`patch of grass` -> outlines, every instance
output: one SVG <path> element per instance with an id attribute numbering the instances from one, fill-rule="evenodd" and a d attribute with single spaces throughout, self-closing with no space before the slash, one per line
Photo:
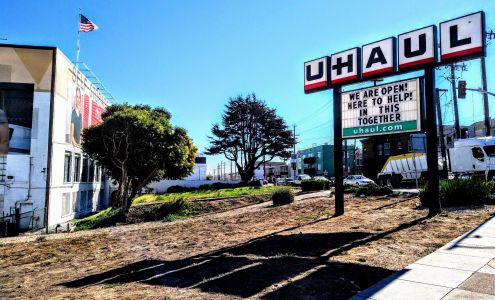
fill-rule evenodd
<path id="1" fill-rule="evenodd" d="M 133 200 L 133 204 L 147 203 L 160 202 L 172 200 L 181 198 L 185 200 L 195 200 L 199 199 L 212 198 L 235 197 L 240 196 L 253 195 L 268 194 L 274 191 L 277 187 L 272 186 L 254 187 L 248 186 L 246 187 L 228 188 L 216 190 L 197 190 L 185 192 L 171 193 L 159 194 L 161 195 L 153 194 L 145 194 L 138 197 Z"/>
<path id="2" fill-rule="evenodd" d="M 76 221 L 76 225 L 73 231 L 79 231 L 92 229 L 102 227 L 112 226 L 116 224 L 120 219 L 121 215 L 119 214 L 121 213 L 120 209 L 115 209 L 111 207 L 98 213 Z"/>
<path id="3" fill-rule="evenodd" d="M 43 236 L 38 236 L 35 241 L 38 242 L 42 242 L 46 241 L 46 236 L 45 236 L 41 235 Z"/>
<path id="4" fill-rule="evenodd" d="M 210 224 L 219 224 L 223 223 L 222 220 L 214 219 L 209 219 L 208 222 Z"/>
<path id="5" fill-rule="evenodd" d="M 432 252 L 440 248 L 445 244 L 442 243 L 429 243 L 427 246 L 431 252 Z"/>
<path id="6" fill-rule="evenodd" d="M 113 283 L 109 284 L 105 284 L 104 287 L 105 288 L 107 289 L 116 287 L 121 285 L 121 283 Z"/>

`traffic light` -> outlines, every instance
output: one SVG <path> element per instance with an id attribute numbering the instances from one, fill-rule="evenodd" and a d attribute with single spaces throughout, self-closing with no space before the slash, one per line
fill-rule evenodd
<path id="1" fill-rule="evenodd" d="M 466 87 L 467 85 L 465 80 L 459 80 L 458 83 L 458 98 L 463 99 L 467 98 L 466 97 Z"/>

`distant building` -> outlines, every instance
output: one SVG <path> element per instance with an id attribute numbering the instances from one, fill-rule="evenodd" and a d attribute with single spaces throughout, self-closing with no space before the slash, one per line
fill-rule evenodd
<path id="1" fill-rule="evenodd" d="M 260 165 L 255 171 L 255 175 L 254 178 L 257 179 L 261 179 L 266 178 L 264 179 L 273 178 L 284 178 L 289 177 L 289 166 L 287 163 L 283 162 L 275 162 L 271 161 Z"/>
<path id="2" fill-rule="evenodd" d="M 325 144 L 323 145 L 316 146 L 299 151 L 298 170 L 298 174 L 306 174 L 312 176 L 322 176 L 333 177 L 335 176 L 334 153 L 334 146 L 332 145 Z M 355 155 L 355 147 L 352 145 L 347 145 L 347 158 L 344 156 L 346 152 L 343 152 L 343 157 L 344 163 L 342 167 L 345 169 L 344 166 L 347 165 L 347 173 L 353 173 L 355 169 L 355 163 L 354 159 Z"/>
<path id="3" fill-rule="evenodd" d="M 199 156 L 195 158 L 195 165 L 193 170 L 193 174 L 190 175 L 185 178 L 185 180 L 206 180 L 207 172 L 207 168 L 206 157 L 200 154 Z"/>
<path id="4" fill-rule="evenodd" d="M 476 122 L 470 125 L 474 127 L 476 137 L 482 137 L 486 136 L 485 131 L 486 133 L 485 123 L 484 125 L 484 120 Z M 493 119 L 490 119 L 491 132 L 490 136 L 495 136 L 495 118 L 491 118 Z"/>

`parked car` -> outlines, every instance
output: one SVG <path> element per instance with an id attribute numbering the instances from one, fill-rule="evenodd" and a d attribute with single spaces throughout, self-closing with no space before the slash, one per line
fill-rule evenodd
<path id="1" fill-rule="evenodd" d="M 282 185 L 286 185 L 286 182 L 285 178 L 277 178 L 275 181 L 275 185 L 279 186 Z"/>
<path id="2" fill-rule="evenodd" d="M 330 182 L 330 180 L 323 176 L 316 176 L 312 179 L 317 180 L 321 180 Z"/>
<path id="3" fill-rule="evenodd" d="M 285 178 L 285 181 L 286 185 L 290 185 L 294 184 L 294 180 L 291 178 Z"/>
<path id="4" fill-rule="evenodd" d="M 306 174 L 302 174 L 295 177 L 297 178 L 294 180 L 294 184 L 299 185 L 301 185 L 302 180 L 309 180 L 312 178 L 308 175 Z"/>
<path id="5" fill-rule="evenodd" d="M 349 176 L 345 177 L 343 181 L 344 185 L 365 185 L 374 184 L 374 181 L 362 175 L 351 175 Z"/>

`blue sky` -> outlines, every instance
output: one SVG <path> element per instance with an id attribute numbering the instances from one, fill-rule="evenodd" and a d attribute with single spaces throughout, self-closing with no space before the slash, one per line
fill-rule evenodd
<path id="1" fill-rule="evenodd" d="M 57 46 L 69 57 L 75 59 L 78 8 L 100 27 L 99 31 L 81 34 L 81 60 L 88 64 L 120 102 L 141 103 L 166 107 L 172 114 L 172 123 L 185 127 L 201 151 L 208 145 L 206 138 L 213 123 L 218 122 L 229 97 L 254 92 L 271 106 L 276 108 L 289 124 L 296 123 L 301 148 L 326 142 L 333 143 L 332 130 L 331 90 L 306 96 L 303 92 L 303 62 L 312 59 L 422 27 L 481 10 L 486 11 L 487 29 L 495 29 L 495 4 L 494 0 L 444 1 L 423 0 L 407 1 L 318 1 L 272 0 L 231 1 L 227 0 L 195 1 L 124 1 L 120 0 L 94 1 L 26 1 L 3 0 L 0 4 L 0 37 L 8 38 L 7 43 Z M 482 119 L 481 96 L 468 92 L 467 99 L 460 100 L 461 124 L 466 125 Z M 495 40 L 487 49 L 488 90 L 495 91 Z M 477 88 L 480 84 L 479 61 L 469 61 L 469 71 L 462 74 L 470 87 Z M 450 93 L 442 98 L 446 124 L 454 122 Z M 437 72 L 437 86 L 448 88 L 448 82 L 441 78 L 442 72 Z M 216 166 L 222 157 L 208 159 L 209 170 Z M 495 117 L 495 99 L 491 97 L 491 115 Z"/>

